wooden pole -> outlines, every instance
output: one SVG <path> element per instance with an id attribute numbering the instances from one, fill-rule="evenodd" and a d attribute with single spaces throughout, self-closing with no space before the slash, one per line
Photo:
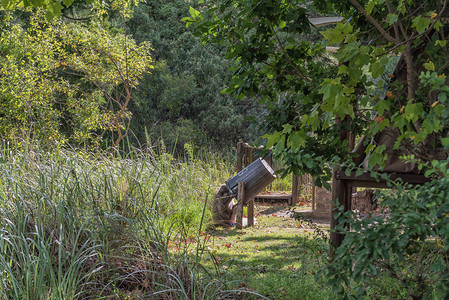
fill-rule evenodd
<path id="1" fill-rule="evenodd" d="M 252 163 L 253 161 L 253 160 L 255 149 L 251 147 L 247 149 L 250 151 L 249 152 L 248 163 L 248 165 Z"/>
<path id="2" fill-rule="evenodd" d="M 315 210 L 316 208 L 316 194 L 315 179 L 316 178 L 312 177 L 312 210 Z"/>
<path id="3" fill-rule="evenodd" d="M 344 205 L 344 212 L 346 212 L 347 204 L 347 197 L 346 193 L 347 189 L 344 180 L 338 180 L 336 177 L 337 170 L 334 167 L 333 174 L 332 191 L 331 216 L 330 229 L 331 227 L 330 238 L 330 256 L 333 257 L 335 253 L 335 249 L 340 246 L 344 238 L 344 233 L 335 232 L 336 228 L 339 224 L 338 218 L 335 218 L 335 214 L 340 212 L 338 208 L 342 205 Z"/>
<path id="4" fill-rule="evenodd" d="M 245 182 L 239 182 L 238 185 L 237 205 L 236 222 L 236 228 L 238 229 L 242 229 L 243 227 L 243 205 L 245 197 Z"/>
<path id="5" fill-rule="evenodd" d="M 298 198 L 299 186 L 298 188 L 299 182 L 299 178 L 294 173 L 292 177 L 293 178 L 292 183 L 292 194 L 291 203 L 290 201 L 289 205 L 294 205 L 298 202 L 299 196 Z"/>
<path id="6" fill-rule="evenodd" d="M 269 155 L 266 160 L 270 167 L 273 168 L 273 158 L 272 154 L 269 154 Z M 272 189 L 272 185 L 271 183 L 268 187 L 268 190 L 271 190 Z"/>
<path id="7" fill-rule="evenodd" d="M 269 164 L 272 169 L 273 165 L 273 157 L 271 153 L 267 158 L 266 160 L 268 164 Z"/>
<path id="8" fill-rule="evenodd" d="M 243 142 L 238 142 L 237 145 L 237 158 L 236 171 L 239 172 L 243 169 Z"/>
<path id="9" fill-rule="evenodd" d="M 247 214 L 248 226 L 254 226 L 254 198 L 253 198 L 248 202 L 247 207 Z"/>

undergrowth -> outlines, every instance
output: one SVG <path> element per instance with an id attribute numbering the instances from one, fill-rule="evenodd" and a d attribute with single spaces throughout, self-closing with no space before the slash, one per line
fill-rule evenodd
<path id="1" fill-rule="evenodd" d="M 217 184 L 230 176 L 228 165 L 216 155 L 201 160 L 192 156 L 183 161 L 177 160 L 167 153 L 160 153 L 135 151 L 125 155 L 121 153 L 94 153 L 56 149 L 52 152 L 43 152 L 36 146 L 28 145 L 20 150 L 13 150 L 4 143 L 0 152 L 0 288 L 0 299 L 78 299 L 95 298 L 122 299 L 126 298 L 185 299 L 214 299 L 231 295 L 236 292 L 227 288 L 227 283 L 199 271 L 199 266 L 186 255 L 172 255 L 168 250 L 168 243 L 199 232 L 210 216 L 207 203 L 213 195 Z"/>

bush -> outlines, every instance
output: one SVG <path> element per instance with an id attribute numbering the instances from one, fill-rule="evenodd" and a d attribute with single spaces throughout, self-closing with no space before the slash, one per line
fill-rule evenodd
<path id="1" fill-rule="evenodd" d="M 384 215 L 375 215 L 362 219 L 358 219 L 356 214 L 349 212 L 342 216 L 338 231 L 346 231 L 344 223 L 349 224 L 351 230 L 347 233 L 342 245 L 336 249 L 335 260 L 330 262 L 326 272 L 330 283 L 341 295 L 355 294 L 359 297 L 365 294 L 375 297 L 381 290 L 397 297 L 410 297 L 414 299 L 431 298 L 442 298 L 449 295 L 449 262 L 447 255 L 449 248 L 449 223 L 447 218 L 449 214 L 449 172 L 446 168 L 447 162 L 434 163 L 434 169 L 426 174 L 439 172 L 440 177 L 420 186 L 413 187 L 406 184 L 398 184 L 396 193 L 384 193 L 381 205 Z M 392 284 L 378 286 L 379 278 Z"/>

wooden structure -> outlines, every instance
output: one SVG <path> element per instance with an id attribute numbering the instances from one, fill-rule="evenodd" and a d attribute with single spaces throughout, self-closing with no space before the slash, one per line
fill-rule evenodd
<path id="1" fill-rule="evenodd" d="M 226 185 L 232 194 L 238 194 L 238 182 L 245 182 L 246 185 L 245 190 L 245 196 L 243 199 L 243 203 L 245 204 L 251 199 L 255 196 L 273 181 L 276 177 L 270 165 L 266 161 L 261 158 L 256 159 L 249 165 L 239 172 L 235 176 L 231 178 L 226 181 Z"/>
<path id="2" fill-rule="evenodd" d="M 294 205 L 298 202 L 299 198 L 299 191 L 300 189 L 312 195 L 312 209 L 315 209 L 316 205 L 315 200 L 315 191 L 314 178 L 309 175 L 298 176 L 294 175 L 292 177 L 292 188 L 290 194 L 268 195 L 258 195 L 254 197 L 257 199 L 288 200 L 287 201 L 289 205 Z M 244 168 L 260 157 L 262 152 L 263 146 L 257 147 L 251 147 L 248 143 L 240 142 L 237 145 L 237 160 L 236 171 L 239 172 Z M 273 159 L 271 153 L 270 153 L 264 157 L 264 158 L 271 167 L 273 167 Z M 253 203 L 249 205 L 253 205 Z"/>
<path id="3" fill-rule="evenodd" d="M 237 229 L 241 229 L 243 226 L 243 207 L 247 204 L 247 226 L 254 226 L 254 197 L 273 181 L 276 177 L 271 167 L 266 161 L 261 158 L 258 158 L 239 172 L 238 174 L 226 181 L 226 186 L 232 195 L 237 195 L 236 222 Z"/>
<path id="4" fill-rule="evenodd" d="M 372 177 L 369 173 L 364 173 L 360 175 L 356 176 L 354 171 L 349 176 L 343 171 L 335 169 L 333 173 L 332 194 L 332 203 L 331 222 L 330 226 L 331 230 L 330 238 L 331 244 L 331 251 L 342 243 L 344 237 L 344 233 L 338 233 L 333 231 L 339 223 L 339 219 L 334 217 L 338 211 L 338 206 L 343 205 L 344 212 L 352 210 L 351 203 L 352 189 L 357 187 L 372 188 L 391 188 L 385 179 Z M 423 175 L 417 174 L 398 173 L 384 172 L 391 180 L 400 180 L 414 185 L 419 184 L 423 184 L 430 180 Z"/>

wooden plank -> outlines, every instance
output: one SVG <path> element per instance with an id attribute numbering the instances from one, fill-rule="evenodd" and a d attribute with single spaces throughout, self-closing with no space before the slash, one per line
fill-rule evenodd
<path id="1" fill-rule="evenodd" d="M 255 199 L 262 199 L 283 200 L 288 200 L 290 203 L 292 196 L 292 194 L 277 194 L 273 195 L 266 194 L 268 195 L 259 195 L 255 196 Z"/>
<path id="2" fill-rule="evenodd" d="M 254 198 L 250 200 L 249 201 L 247 205 L 247 221 L 248 226 L 254 226 Z"/>
<path id="3" fill-rule="evenodd" d="M 237 205 L 236 220 L 236 228 L 238 229 L 242 229 L 243 227 L 243 205 L 245 194 L 245 182 L 239 182 L 238 185 Z"/>

